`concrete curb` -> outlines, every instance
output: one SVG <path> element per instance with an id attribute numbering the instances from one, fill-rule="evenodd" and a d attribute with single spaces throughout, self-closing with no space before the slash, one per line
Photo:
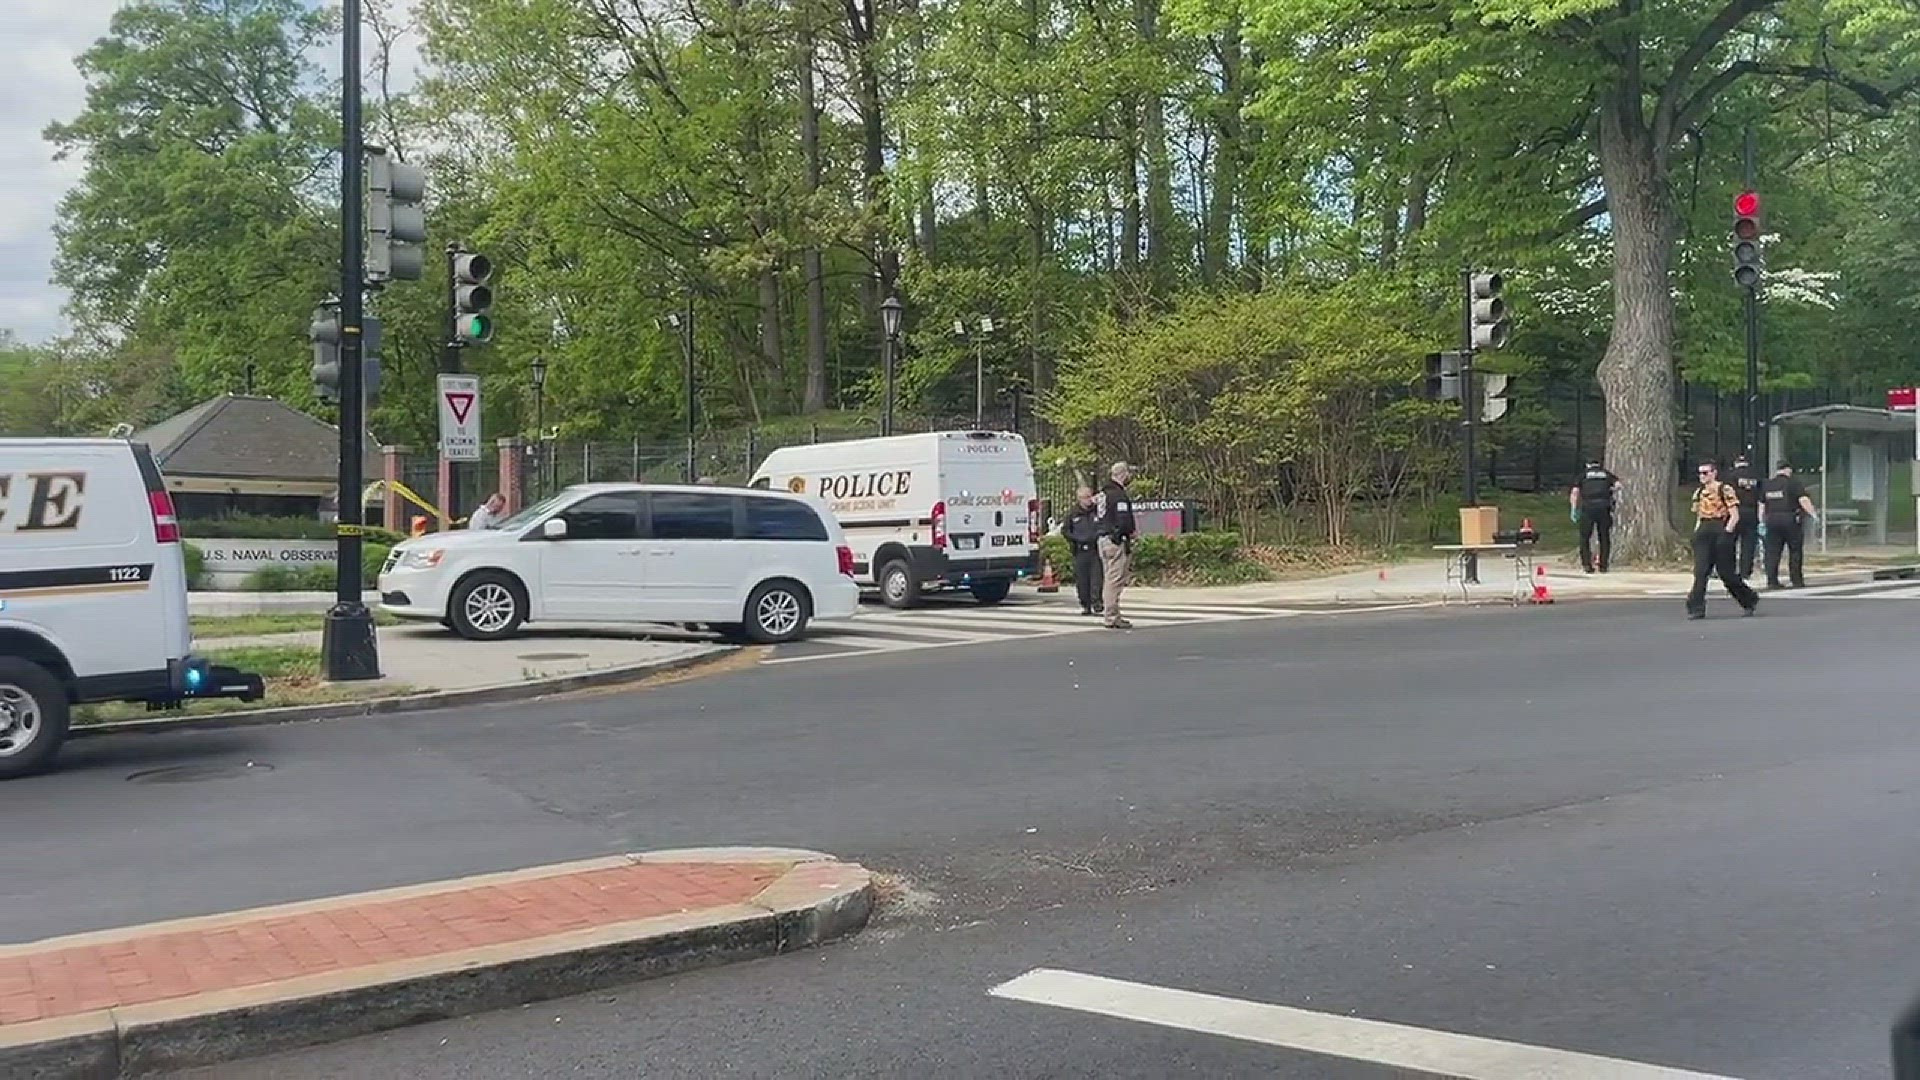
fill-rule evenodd
<path id="1" fill-rule="evenodd" d="M 326 974 L 0 1028 L 0 1074 L 12 1080 L 84 1080 L 143 1076 L 275 1053 L 416 1024 L 572 995 L 737 960 L 770 956 L 835 940 L 865 926 L 876 897 L 869 871 L 815 852 L 742 848 L 690 850 L 682 861 L 753 861 L 773 853 L 800 860 L 748 902 Z M 675 852 L 625 856 L 632 861 L 675 861 Z"/>
<path id="2" fill-rule="evenodd" d="M 715 646 L 709 651 L 663 660 L 612 667 L 554 677 L 457 690 L 436 691 L 342 702 L 239 711 L 198 716 L 164 717 L 73 726 L 68 739 L 108 735 L 227 729 L 318 720 L 381 715 L 527 700 L 580 690 L 624 683 L 693 669 L 724 660 L 740 651 L 738 646 Z"/>

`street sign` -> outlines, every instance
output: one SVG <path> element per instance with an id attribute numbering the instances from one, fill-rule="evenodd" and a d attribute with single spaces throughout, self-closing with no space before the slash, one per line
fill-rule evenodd
<path id="1" fill-rule="evenodd" d="M 442 458 L 448 461 L 480 461 L 480 380 L 478 376 L 442 374 L 438 378 L 439 421 Z"/>
<path id="2" fill-rule="evenodd" d="M 1912 387 L 1890 389 L 1887 393 L 1887 406 L 1890 411 L 1915 411 L 1917 399 L 1920 395 L 1920 389 Z"/>

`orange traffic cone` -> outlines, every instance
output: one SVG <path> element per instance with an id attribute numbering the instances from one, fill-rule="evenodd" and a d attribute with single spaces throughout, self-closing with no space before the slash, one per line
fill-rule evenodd
<path id="1" fill-rule="evenodd" d="M 1535 578 L 1529 603 L 1538 604 L 1553 604 L 1546 578 L 1547 572 L 1544 565 L 1535 566 Z"/>
<path id="2" fill-rule="evenodd" d="M 1041 593 L 1058 593 L 1059 585 L 1049 558 L 1049 560 L 1043 560 L 1043 573 L 1036 590 Z"/>

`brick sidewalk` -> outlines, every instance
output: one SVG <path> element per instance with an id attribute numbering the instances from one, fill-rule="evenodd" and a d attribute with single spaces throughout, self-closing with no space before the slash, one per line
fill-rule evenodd
<path id="1" fill-rule="evenodd" d="M 0 1025 L 65 1016 L 511 942 L 748 901 L 787 869 L 777 864 L 622 863 L 493 884 L 471 884 L 423 894 L 367 894 L 314 905 L 298 905 L 0 948 Z"/>
<path id="2" fill-rule="evenodd" d="M 417 960 L 669 916 L 747 904 L 791 872 L 847 865 L 772 858 L 762 861 L 671 861 L 673 852 L 655 856 L 617 857 L 66 937 L 22 945 L 0 946 L 0 1036 L 16 1025 L 366 968 L 398 961 Z"/>

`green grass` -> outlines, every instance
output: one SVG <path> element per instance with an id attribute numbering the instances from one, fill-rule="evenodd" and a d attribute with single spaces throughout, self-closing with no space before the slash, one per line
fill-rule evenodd
<path id="1" fill-rule="evenodd" d="M 191 620 L 192 631 L 197 639 L 209 639 L 256 636 L 282 633 L 317 632 L 323 628 L 324 615 L 320 613 L 262 613 L 236 616 L 194 616 Z M 397 620 L 383 612 L 375 611 L 374 616 L 375 625 L 388 626 L 396 624 Z"/>
<path id="2" fill-rule="evenodd" d="M 184 703 L 179 710 L 169 713 L 150 712 L 142 702 L 117 702 L 84 706 L 74 709 L 73 722 L 76 726 L 172 716 L 200 715 L 300 705 L 321 704 L 410 693 L 410 687 L 380 683 L 330 684 L 321 678 L 322 656 L 318 647 L 271 645 L 212 649 L 204 655 L 216 665 L 228 666 L 262 676 L 266 683 L 266 698 L 255 703 L 230 699 L 213 699 Z"/>

